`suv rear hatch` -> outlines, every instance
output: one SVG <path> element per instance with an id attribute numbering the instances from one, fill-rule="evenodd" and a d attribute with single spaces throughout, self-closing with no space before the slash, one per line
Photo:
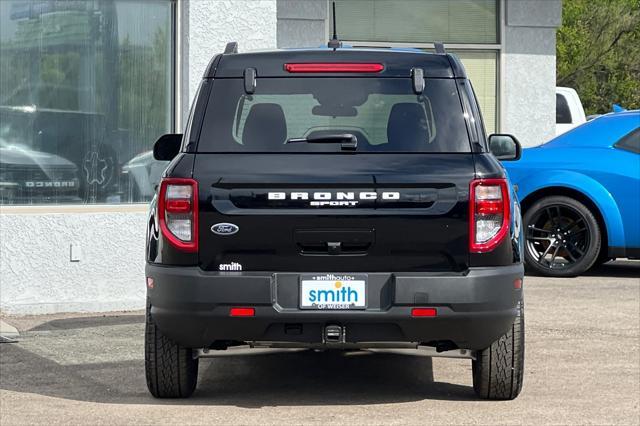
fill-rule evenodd
<path id="1" fill-rule="evenodd" d="M 474 166 L 463 112 L 455 80 L 451 78 L 429 78 L 421 94 L 415 94 L 411 78 L 290 76 L 285 78 L 260 78 L 253 94 L 248 92 L 243 78 L 214 79 L 198 142 L 193 177 L 199 182 L 199 263 L 206 270 L 349 272 L 378 271 L 461 271 L 467 268 L 469 257 L 469 232 L 468 211 L 469 183 L 474 177 Z M 354 138 L 358 141 L 354 151 L 341 141 Z M 237 233 L 234 227 L 216 226 L 228 223 L 238 226 Z"/>

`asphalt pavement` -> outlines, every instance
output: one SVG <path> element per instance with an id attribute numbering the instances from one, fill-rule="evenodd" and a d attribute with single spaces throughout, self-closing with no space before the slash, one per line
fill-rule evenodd
<path id="1" fill-rule="evenodd" d="M 143 363 L 143 313 L 133 312 L 101 315 L 77 314 L 2 318 L 22 331 L 17 343 L 0 343 L 0 425 L 19 424 L 261 424 L 388 424 L 640 424 L 640 262 L 622 261 L 607 264 L 580 278 L 564 279 L 525 277 L 526 356 L 523 394 L 514 401 L 491 402 L 477 399 L 471 386 L 471 364 L 469 360 L 430 358 L 415 350 L 394 351 L 320 352 L 305 350 L 240 350 L 201 360 L 198 389 L 190 400 L 155 400 L 146 391 Z"/>

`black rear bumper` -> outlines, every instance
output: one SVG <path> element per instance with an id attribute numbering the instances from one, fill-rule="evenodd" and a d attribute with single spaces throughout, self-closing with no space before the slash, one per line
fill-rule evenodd
<path id="1" fill-rule="evenodd" d="M 345 340 L 352 343 L 381 342 L 411 342 L 429 344 L 437 342 L 452 342 L 460 348 L 471 349 L 484 349 L 509 329 L 515 317 L 517 304 L 522 297 L 522 289 L 514 288 L 514 281 L 523 278 L 523 266 L 519 264 L 505 267 L 473 268 L 464 273 L 369 273 L 367 285 L 368 309 L 356 311 L 299 310 L 299 273 L 241 272 L 207 272 L 197 267 L 171 267 L 148 263 L 146 267 L 146 276 L 153 278 L 154 286 L 147 291 L 152 317 L 162 332 L 183 346 L 197 348 L 207 347 L 218 341 L 271 342 L 322 343 L 323 328 L 329 324 L 341 325 L 346 329 Z M 413 318 L 411 312 L 412 307 L 436 307 L 437 317 Z M 229 317 L 230 307 L 255 307 L 255 317 Z"/>

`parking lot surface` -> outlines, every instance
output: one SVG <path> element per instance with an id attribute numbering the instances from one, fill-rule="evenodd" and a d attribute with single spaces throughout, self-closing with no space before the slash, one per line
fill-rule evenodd
<path id="1" fill-rule="evenodd" d="M 243 350 L 201 360 L 198 391 L 189 400 L 155 400 L 146 391 L 143 363 L 143 316 L 142 312 L 101 315 L 82 314 L 4 318 L 23 332 L 18 343 L 0 343 L 0 425 L 17 424 L 285 424 L 640 424 L 640 262 L 620 261 L 605 265 L 583 277 L 570 279 L 525 278 L 526 321 L 526 352 L 524 390 L 516 401 L 493 402 L 477 400 L 471 386 L 471 364 L 469 360 L 429 358 L 416 351 L 317 352 L 304 350 Z"/>

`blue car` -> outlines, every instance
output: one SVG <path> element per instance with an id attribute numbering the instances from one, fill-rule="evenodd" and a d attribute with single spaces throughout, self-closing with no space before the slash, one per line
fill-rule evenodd
<path id="1" fill-rule="evenodd" d="M 591 267 L 617 257 L 640 258 L 640 110 L 603 115 L 554 139 L 543 145 L 523 150 L 521 160 L 503 163 L 512 182 L 516 186 L 523 213 L 525 241 L 525 258 L 528 269 L 539 274 L 558 277 L 579 275 Z"/>

